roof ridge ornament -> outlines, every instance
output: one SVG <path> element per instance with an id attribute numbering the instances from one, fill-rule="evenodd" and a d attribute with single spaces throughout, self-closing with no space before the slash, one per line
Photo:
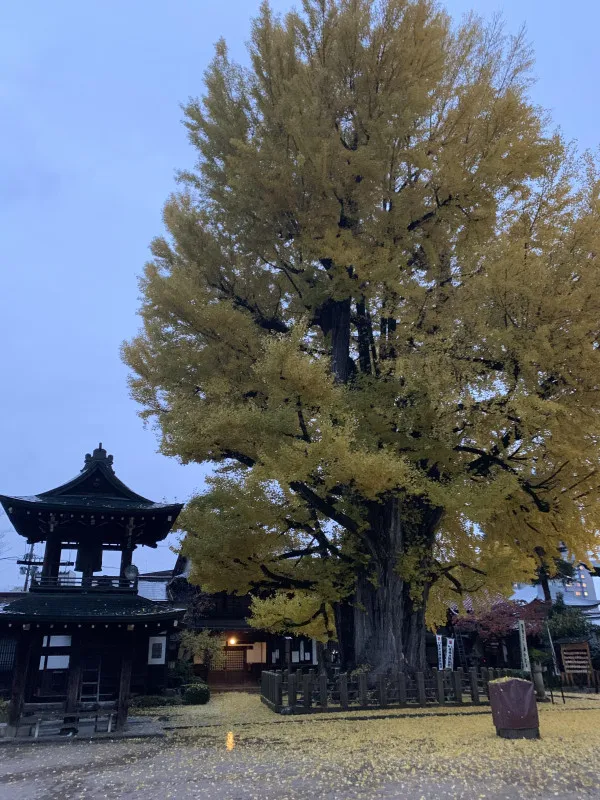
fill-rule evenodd
<path id="1" fill-rule="evenodd" d="M 80 471 L 84 472 L 90 469 L 96 464 L 101 464 L 108 468 L 112 472 L 114 473 L 113 466 L 113 455 L 107 455 L 107 451 L 102 447 L 102 443 L 100 442 L 98 447 L 94 449 L 92 454 L 87 453 L 85 456 L 84 465 L 83 469 Z"/>

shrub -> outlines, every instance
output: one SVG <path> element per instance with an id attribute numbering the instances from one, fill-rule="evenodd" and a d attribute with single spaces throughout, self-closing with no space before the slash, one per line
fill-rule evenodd
<path id="1" fill-rule="evenodd" d="M 194 669 L 191 662 L 182 660 L 178 660 L 175 664 L 174 667 L 168 670 L 168 681 L 170 687 L 177 688 L 189 684 L 194 680 Z"/>
<path id="2" fill-rule="evenodd" d="M 356 678 L 363 674 L 368 674 L 372 669 L 370 665 L 366 664 L 360 664 L 355 667 L 355 669 L 350 672 L 350 678 Z"/>
<path id="3" fill-rule="evenodd" d="M 177 697 L 161 695 L 142 695 L 133 698 L 130 704 L 132 708 L 140 708 L 138 709 L 170 706 L 176 705 L 180 703 L 180 701 Z"/>
<path id="4" fill-rule="evenodd" d="M 193 684 L 190 684 L 184 687 L 183 696 L 183 703 L 190 705 L 202 705 L 208 703 L 210 696 L 210 689 L 206 684 L 200 683 Z"/>
<path id="5" fill-rule="evenodd" d="M 546 665 L 552 663 L 552 657 L 551 653 L 535 648 L 529 648 L 529 654 L 531 662 L 537 662 L 542 665 Z"/>
<path id="6" fill-rule="evenodd" d="M 548 618 L 548 626 L 551 635 L 554 640 L 564 638 L 587 640 L 594 631 L 594 627 L 587 616 L 583 613 L 582 609 L 565 605 L 563 594 L 558 594 L 555 604 L 553 605 Z"/>

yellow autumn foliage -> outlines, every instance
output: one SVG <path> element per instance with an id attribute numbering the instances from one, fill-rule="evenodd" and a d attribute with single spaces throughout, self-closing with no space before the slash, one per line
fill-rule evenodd
<path id="1" fill-rule="evenodd" d="M 256 607 L 256 619 L 300 623 L 306 607 L 350 602 L 361 619 L 361 648 L 375 653 L 388 629 L 402 652 L 402 620 L 443 622 L 448 604 L 467 592 L 510 592 L 512 581 L 530 579 L 542 558 L 551 563 L 561 541 L 579 559 L 596 549 L 600 518 L 598 467 L 600 344 L 600 174 L 595 156 L 575 153 L 527 96 L 532 57 L 522 36 L 513 37 L 472 15 L 457 25 L 431 0 L 303 0 L 302 10 L 278 19 L 265 3 L 253 25 L 248 70 L 231 61 L 224 41 L 218 44 L 201 99 L 187 103 L 185 124 L 199 161 L 164 207 L 167 236 L 155 240 L 142 283 L 142 333 L 123 348 L 133 395 L 158 428 L 163 453 L 188 461 L 218 466 L 205 494 L 192 500 L 181 519 L 194 578 L 208 590 L 272 590 L 274 599 Z"/>

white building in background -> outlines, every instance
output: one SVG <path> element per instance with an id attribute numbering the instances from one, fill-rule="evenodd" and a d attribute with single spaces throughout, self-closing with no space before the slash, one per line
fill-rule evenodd
<path id="1" fill-rule="evenodd" d="M 600 625 L 600 578 L 593 576 L 585 565 L 580 564 L 575 567 L 573 580 L 564 582 L 557 580 L 550 580 L 549 585 L 552 600 L 555 601 L 558 595 L 562 593 L 566 606 L 581 608 L 593 624 Z M 543 601 L 544 597 L 542 586 L 534 586 L 527 584 L 515 583 L 514 592 L 511 599 L 517 601 L 529 603 L 536 599 Z M 597 563 L 593 562 L 589 566 L 596 567 Z"/>

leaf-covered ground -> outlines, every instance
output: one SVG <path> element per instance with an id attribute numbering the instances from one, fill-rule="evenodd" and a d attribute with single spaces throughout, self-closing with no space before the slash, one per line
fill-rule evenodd
<path id="1" fill-rule="evenodd" d="M 74 800 L 78 798 L 153 798 L 240 800 L 298 800 L 374 798 L 461 798 L 477 800 L 484 798 L 567 798 L 598 797 L 597 762 L 600 749 L 600 700 L 595 696 L 568 698 L 567 705 L 540 706 L 542 741 L 508 741 L 496 738 L 488 709 L 468 708 L 460 715 L 443 716 L 433 709 L 424 717 L 420 711 L 368 715 L 361 713 L 289 718 L 274 715 L 261 704 L 258 696 L 234 693 L 215 696 L 207 706 L 168 709 L 168 738 L 94 743 L 72 742 L 63 745 L 5 746 L 0 751 L 0 797 L 15 800 Z"/>

